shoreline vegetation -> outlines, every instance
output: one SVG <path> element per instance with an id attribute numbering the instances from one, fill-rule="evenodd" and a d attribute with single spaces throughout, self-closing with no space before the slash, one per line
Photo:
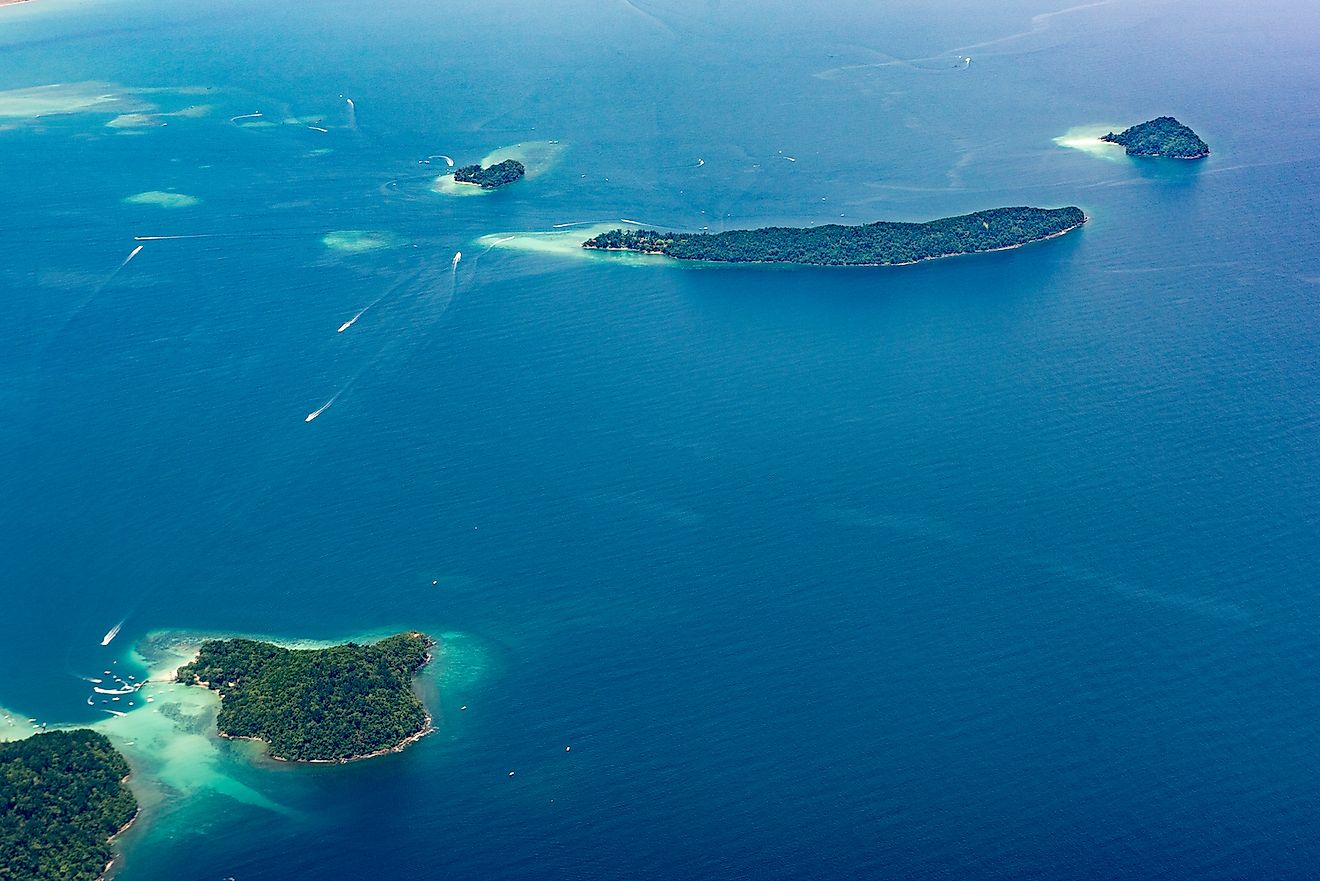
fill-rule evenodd
<path id="1" fill-rule="evenodd" d="M 475 185 L 485 189 L 496 189 L 512 183 L 524 177 L 527 170 L 522 163 L 514 159 L 507 159 L 484 168 L 479 163 L 454 169 L 453 180 L 458 183 Z"/>
<path id="2" fill-rule="evenodd" d="M 1138 157 L 1155 157 L 1191 160 L 1203 158 L 1211 154 L 1208 145 L 1191 129 L 1170 116 L 1163 116 L 1128 128 L 1117 134 L 1112 131 L 1100 137 L 1100 141 L 1123 146 L 1127 155 Z"/>
<path id="3" fill-rule="evenodd" d="M 29 879 L 36 881 L 101 881 L 118 858 L 112 843 L 133 825 L 141 811 L 126 783 L 131 772 L 126 760 L 103 734 L 84 728 L 37 734 L 22 740 L 0 744 L 0 878 Z"/>
<path id="4" fill-rule="evenodd" d="M 806 265 L 871 267 L 912 265 L 927 260 L 1012 249 L 1060 236 L 1082 226 L 1088 219 L 1079 207 L 1050 209 L 1027 207 L 999 208 L 919 223 L 881 222 L 857 226 L 831 224 L 815 227 L 771 227 L 715 233 L 663 233 L 649 229 L 614 229 L 598 234 L 581 244 L 587 250 L 626 251 L 665 256 L 681 260 L 735 263 L 785 263 Z"/>
<path id="5" fill-rule="evenodd" d="M 399 752 L 433 730 L 431 717 L 411 687 L 414 675 L 431 660 L 432 638 L 415 631 L 395 635 L 369 645 L 351 643 L 321 648 L 289 649 L 267 642 L 241 638 L 204 641 L 194 659 L 176 670 L 175 678 L 180 683 L 205 687 L 220 693 L 221 705 L 216 722 L 220 737 L 263 741 L 272 760 L 304 763 L 343 763 Z"/>

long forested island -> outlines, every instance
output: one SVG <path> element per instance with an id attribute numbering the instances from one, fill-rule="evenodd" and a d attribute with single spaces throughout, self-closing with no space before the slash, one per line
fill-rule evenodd
<path id="1" fill-rule="evenodd" d="M 126 761 L 103 735 L 86 729 L 51 732 L 0 745 L 0 879 L 16 881 L 93 881 L 105 874 L 113 857 L 111 839 L 129 825 L 137 814 L 137 802 L 123 782 L 130 772 Z"/>
<path id="2" fill-rule="evenodd" d="M 412 688 L 412 677 L 427 663 L 433 642 L 426 634 L 409 631 L 366 646 L 354 643 L 317 649 L 290 649 L 249 638 L 204 641 L 196 658 L 176 672 L 180 682 L 208 687 L 219 692 L 222 700 L 217 722 L 221 735 L 264 740 L 273 759 L 312 762 L 342 762 L 397 751 L 432 730 L 430 716 Z"/>
<path id="3" fill-rule="evenodd" d="M 1101 137 L 1102 141 L 1122 145 L 1128 155 L 1143 157 L 1160 157 L 1184 159 L 1198 159 L 1210 155 L 1209 146 L 1191 129 L 1170 116 L 1163 116 L 1131 127 L 1118 134 L 1111 132 Z"/>
<path id="4" fill-rule="evenodd" d="M 454 181 L 478 185 L 484 189 L 495 189 L 517 181 L 525 175 L 525 166 L 517 160 L 508 159 L 484 168 L 479 164 L 464 166 L 456 169 L 453 174 Z"/>
<path id="5" fill-rule="evenodd" d="M 635 251 L 687 260 L 741 263 L 785 263 L 840 266 L 892 266 L 957 255 L 1009 249 L 1058 236 L 1083 225 L 1087 216 L 1077 207 L 1051 209 L 1014 207 L 993 209 L 921 223 L 880 222 L 852 227 L 834 224 L 803 228 L 777 227 L 699 234 L 617 229 L 602 233 L 582 243 L 586 249 Z"/>

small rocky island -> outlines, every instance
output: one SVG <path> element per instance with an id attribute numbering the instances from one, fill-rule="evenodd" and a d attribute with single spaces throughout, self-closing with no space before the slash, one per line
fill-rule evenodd
<path id="1" fill-rule="evenodd" d="M 784 263 L 839 266 L 893 266 L 958 255 L 1009 249 L 1061 235 L 1081 226 L 1088 219 L 1077 206 L 1053 209 L 1015 207 L 994 209 L 921 223 L 881 222 L 858 226 L 830 225 L 803 228 L 777 227 L 696 234 L 617 229 L 597 235 L 583 243 L 584 249 L 621 250 L 663 255 L 678 259 L 738 263 Z"/>
<path id="2" fill-rule="evenodd" d="M 127 763 L 104 735 L 85 729 L 36 734 L 23 740 L 0 744 L 0 878 L 28 881 L 96 881 L 106 873 L 115 855 L 110 841 L 132 823 L 139 806 L 124 782 L 130 772 Z"/>
<path id="3" fill-rule="evenodd" d="M 178 682 L 212 688 L 222 696 L 217 725 L 222 736 L 264 740 L 273 759 L 303 762 L 345 762 L 400 750 L 431 731 L 431 719 L 412 687 L 413 676 L 429 661 L 433 640 L 420 632 L 407 632 L 368 645 L 350 644 L 314 649 L 291 649 L 247 638 L 204 641 L 196 658 L 176 672 Z"/>
<path id="4" fill-rule="evenodd" d="M 524 166 L 519 160 L 507 159 L 485 168 L 478 164 L 460 167 L 454 171 L 453 177 L 456 182 L 474 184 L 484 189 L 494 189 L 502 187 L 521 179 L 527 173 Z"/>
<path id="5" fill-rule="evenodd" d="M 1197 159 L 1207 157 L 1210 152 L 1208 145 L 1191 129 L 1169 116 L 1164 116 L 1131 127 L 1118 134 L 1111 132 L 1101 137 L 1102 141 L 1122 145 L 1128 155 L 1142 157 L 1159 157 L 1183 159 Z"/>

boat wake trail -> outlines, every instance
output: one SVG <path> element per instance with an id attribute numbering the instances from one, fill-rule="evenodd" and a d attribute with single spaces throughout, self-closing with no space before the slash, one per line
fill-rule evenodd
<path id="1" fill-rule="evenodd" d="M 114 639 L 117 636 L 127 619 L 127 617 L 113 626 L 102 638 L 100 644 L 103 646 L 108 646 Z"/>
<path id="2" fill-rule="evenodd" d="M 303 423 L 311 423 L 321 416 L 354 387 L 367 372 L 384 363 L 396 360 L 425 342 L 424 331 L 439 321 L 449 309 L 455 298 L 457 287 L 457 270 L 462 257 L 462 252 L 456 252 L 451 262 L 450 278 L 444 279 L 444 269 L 433 269 L 428 272 L 417 272 L 405 278 L 343 325 L 339 331 L 345 330 L 364 313 L 385 298 L 402 289 L 401 300 L 397 307 L 405 313 L 395 317 L 398 322 L 407 322 L 407 332 L 388 334 L 382 347 L 365 363 L 323 404 L 305 415 Z"/>
<path id="3" fill-rule="evenodd" d="M 1166 607 L 1175 611 L 1236 624 L 1254 625 L 1260 623 L 1249 610 L 1231 601 L 1150 587 L 1077 565 L 1028 552 L 1020 552 L 1001 545 L 999 552 L 1005 560 L 1034 569 L 1056 579 L 1106 591 L 1129 602 Z M 936 522 L 896 515 L 851 509 L 833 509 L 820 512 L 821 519 L 854 527 L 877 528 L 965 550 L 983 548 L 986 536 Z"/>
<path id="4" fill-rule="evenodd" d="M 115 278 L 143 249 L 144 245 L 137 245 L 129 254 L 110 274 L 95 290 L 91 296 L 94 297 L 106 288 Z"/>
<path id="5" fill-rule="evenodd" d="M 76 320 L 79 316 L 114 280 L 143 249 L 144 245 L 137 245 L 128 255 L 109 275 L 78 304 L 70 316 L 60 327 L 51 338 L 52 342 L 59 337 L 70 324 Z"/>
<path id="6" fill-rule="evenodd" d="M 181 240 L 190 239 L 200 239 L 222 237 L 222 234 L 191 234 L 189 235 L 174 235 L 152 236 L 134 236 L 134 240 L 140 242 Z"/>
<path id="7" fill-rule="evenodd" d="M 677 37 L 676 33 L 672 27 L 662 19 L 638 5 L 634 0 L 622 0 L 623 4 L 631 9 L 643 18 L 662 30 L 671 37 Z"/>
<path id="8" fill-rule="evenodd" d="M 376 299 L 360 310 L 347 321 L 340 325 L 336 333 L 342 333 L 354 325 L 360 318 L 392 293 L 396 286 L 388 290 Z"/>
<path id="9" fill-rule="evenodd" d="M 313 411 L 307 414 L 304 420 L 305 423 L 310 423 L 331 407 L 335 402 L 347 389 L 351 382 L 336 393 L 320 407 Z"/>
<path id="10" fill-rule="evenodd" d="M 511 235 L 494 240 L 484 251 L 483 251 L 474 258 L 473 259 L 473 264 L 483 256 L 499 245 L 517 238 L 515 235 Z"/>

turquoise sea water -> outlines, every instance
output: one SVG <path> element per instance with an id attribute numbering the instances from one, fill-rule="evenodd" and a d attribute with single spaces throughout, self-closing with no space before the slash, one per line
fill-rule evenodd
<path id="1" fill-rule="evenodd" d="M 417 626 L 443 637 L 444 652 L 425 682 L 440 730 L 403 754 L 340 768 L 285 768 L 207 737 L 207 703 L 160 696 L 110 723 L 153 807 L 126 839 L 123 881 L 373 878 L 1309 878 L 1320 857 L 1320 614 L 1317 170 L 1320 15 L 1312 5 L 1200 3 L 809 4 L 720 2 L 302 4 L 36 1 L 0 11 L 0 299 L 0 532 L 5 546 L 0 645 L 0 707 L 53 723 L 108 719 L 81 677 L 145 670 L 132 653 L 153 632 L 182 630 L 331 640 Z M 897 270 L 705 267 L 530 249 L 544 239 L 493 240 L 619 218 L 684 229 L 932 217 L 1014 204 L 1082 206 L 1093 219 L 1082 231 L 1036 247 Z M 1071 130 L 1127 125 L 1167 112 L 1196 128 L 1215 152 L 1202 164 L 1138 162 L 1056 144 Z M 463 164 L 515 145 L 538 156 L 537 176 L 499 193 L 464 199 L 431 188 L 448 155 Z"/>

